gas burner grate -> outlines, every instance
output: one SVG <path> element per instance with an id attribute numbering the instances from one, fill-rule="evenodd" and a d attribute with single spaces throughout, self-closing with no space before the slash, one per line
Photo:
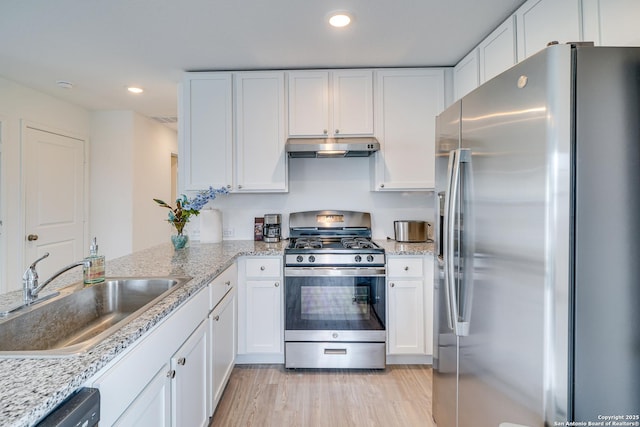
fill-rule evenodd
<path id="1" fill-rule="evenodd" d="M 343 247 L 350 249 L 367 249 L 374 248 L 377 246 L 367 238 L 343 238 L 341 241 Z"/>
<path id="2" fill-rule="evenodd" d="M 294 248 L 299 249 L 319 249 L 323 247 L 322 241 L 320 239 L 310 238 L 298 238 L 295 242 Z"/>

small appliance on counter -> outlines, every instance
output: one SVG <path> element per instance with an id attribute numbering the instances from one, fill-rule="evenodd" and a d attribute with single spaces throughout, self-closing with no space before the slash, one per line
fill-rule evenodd
<path id="1" fill-rule="evenodd" d="M 264 217 L 263 234 L 263 238 L 264 242 L 271 243 L 276 243 L 280 241 L 281 235 L 281 214 L 265 214 Z"/>
<path id="2" fill-rule="evenodd" d="M 394 239 L 398 242 L 407 243 L 415 243 L 432 241 L 432 224 L 426 221 L 408 220 L 398 220 L 394 222 L 394 231 L 395 235 Z"/>

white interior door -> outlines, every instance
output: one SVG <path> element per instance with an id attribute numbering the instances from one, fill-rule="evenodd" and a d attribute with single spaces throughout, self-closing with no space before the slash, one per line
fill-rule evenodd
<path id="1" fill-rule="evenodd" d="M 25 227 L 25 267 L 48 251 L 51 255 L 39 264 L 38 270 L 41 280 L 45 280 L 62 267 L 83 258 L 85 210 L 84 189 L 85 185 L 84 160 L 85 141 L 75 138 L 45 131 L 26 126 L 24 132 L 22 164 L 24 173 Z"/>

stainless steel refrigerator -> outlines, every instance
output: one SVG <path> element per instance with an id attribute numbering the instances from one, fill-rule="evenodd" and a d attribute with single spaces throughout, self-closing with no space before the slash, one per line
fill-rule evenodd
<path id="1" fill-rule="evenodd" d="M 586 422 L 614 421 L 639 422 L 640 406 L 640 48 L 619 48 L 554 45 L 522 62 L 468 94 L 437 118 L 436 188 L 442 212 L 436 221 L 435 318 L 433 377 L 433 415 L 438 427 L 486 427 L 577 425 L 567 421 Z"/>

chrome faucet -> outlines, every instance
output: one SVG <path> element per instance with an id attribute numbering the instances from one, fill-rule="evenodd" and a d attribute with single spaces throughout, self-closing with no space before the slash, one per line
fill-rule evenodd
<path id="1" fill-rule="evenodd" d="M 24 305 L 31 305 L 38 297 L 39 292 L 56 278 L 67 271 L 78 266 L 82 266 L 91 267 L 92 263 L 90 259 L 86 259 L 71 264 L 61 269 L 54 274 L 42 284 L 38 284 L 38 274 L 36 270 L 36 264 L 49 256 L 48 252 L 32 263 L 23 274 L 23 293 Z"/>

